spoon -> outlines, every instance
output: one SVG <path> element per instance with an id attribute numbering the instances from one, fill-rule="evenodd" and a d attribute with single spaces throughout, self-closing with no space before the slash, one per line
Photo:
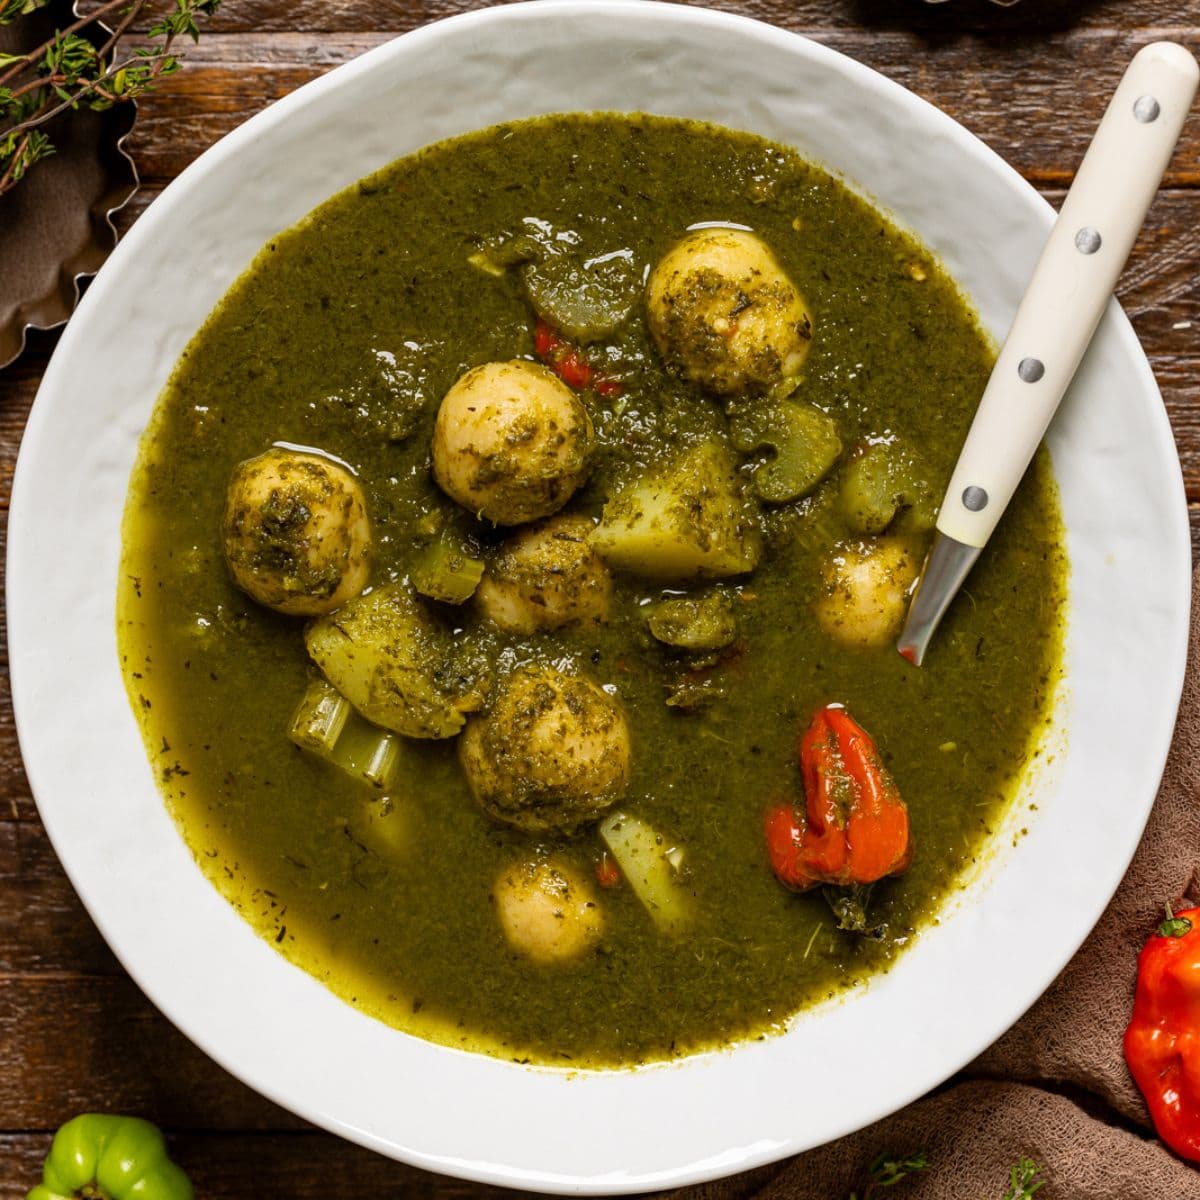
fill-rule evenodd
<path id="1" fill-rule="evenodd" d="M 1163 41 L 1144 47 L 1133 59 L 1120 82 L 1067 195 L 996 362 L 941 505 L 934 538 L 897 647 L 902 656 L 920 667 L 935 631 L 1014 494 L 1095 333 L 1171 157 L 1200 80 L 1200 67 L 1187 48 Z"/>

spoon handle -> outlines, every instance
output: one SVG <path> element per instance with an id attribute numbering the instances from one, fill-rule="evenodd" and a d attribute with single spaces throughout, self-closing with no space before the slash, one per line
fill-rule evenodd
<path id="1" fill-rule="evenodd" d="M 1014 319 L 983 396 L 950 483 L 936 527 L 967 546 L 983 547 L 1007 506 L 1071 380 L 1105 310 L 1173 152 L 1198 84 L 1198 63 L 1183 46 L 1159 42 L 1141 49 L 1126 71 L 1080 167 Z"/>
<path id="2" fill-rule="evenodd" d="M 1113 97 L 1081 165 L 1025 292 L 987 385 L 943 501 L 937 523 L 938 536 L 899 645 L 902 654 L 919 664 L 932 632 L 1006 508 L 1071 381 L 1103 315 L 1175 147 L 1200 80 L 1200 68 L 1192 54 L 1180 45 L 1165 42 L 1148 45 L 1133 58 Z"/>

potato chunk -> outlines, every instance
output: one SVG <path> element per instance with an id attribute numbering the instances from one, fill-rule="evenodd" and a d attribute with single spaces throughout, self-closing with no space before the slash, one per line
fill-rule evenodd
<path id="1" fill-rule="evenodd" d="M 919 562 L 903 541 L 893 537 L 837 548 L 824 567 L 824 589 L 816 602 L 816 615 L 824 631 L 843 644 L 863 648 L 883 646 L 898 635 L 905 617 L 909 593 L 916 578 Z"/>
<path id="2" fill-rule="evenodd" d="M 455 669 L 449 636 L 403 585 L 390 583 L 359 597 L 337 612 L 309 624 L 305 636 L 309 653 L 331 685 L 367 719 L 385 729 L 413 738 L 438 739 L 456 735 L 464 724 L 464 714 L 478 702 L 469 682 Z"/>
<path id="3" fill-rule="evenodd" d="M 610 565 L 650 579 L 668 581 L 720 578 L 748 573 L 757 565 L 761 550 L 761 533 L 744 505 L 731 458 L 717 445 L 705 444 L 688 451 L 665 468 L 654 471 L 611 497 L 589 541 Z"/>
<path id="4" fill-rule="evenodd" d="M 708 228 L 691 231 L 658 262 L 648 279 L 646 293 L 647 318 L 653 338 L 665 361 L 705 388 L 722 395 L 755 394 L 773 390 L 798 375 L 812 340 L 812 321 L 804 301 L 767 246 L 752 233 L 726 228 Z"/>
<path id="5" fill-rule="evenodd" d="M 477 591 L 477 604 L 485 616 L 506 631 L 523 635 L 577 623 L 600 623 L 606 618 L 611 598 L 612 584 L 608 568 L 586 541 L 594 526 L 586 516 L 559 516 L 518 534 L 506 544 L 488 569 Z"/>
<path id="6" fill-rule="evenodd" d="M 579 398 L 548 369 L 525 360 L 484 364 L 465 373 L 444 396 L 435 424 L 432 449 L 434 479 L 446 494 L 477 516 L 500 525 L 515 525 L 549 516 L 564 506 L 585 479 L 594 436 L 591 420 Z"/>
<path id="7" fill-rule="evenodd" d="M 563 963 L 578 959 L 599 940 L 604 928 L 603 914 L 590 887 L 575 870 L 556 860 L 536 860 L 516 863 L 502 870 L 494 885 L 493 895 L 501 927 L 508 943 L 516 951 L 538 964 Z"/>
<path id="8" fill-rule="evenodd" d="M 460 758 L 474 797 L 486 813 L 497 820 L 529 832 L 570 832 L 601 814 L 621 796 L 629 783 L 630 749 L 628 726 L 620 703 L 589 680 L 553 669 L 526 667 L 514 673 L 488 713 L 470 720 L 460 742 Z"/>
<path id="9" fill-rule="evenodd" d="M 328 613 L 362 591 L 368 580 L 371 536 L 361 486 L 347 469 L 318 455 L 275 447 L 236 466 L 229 484 L 222 527 L 223 549 L 233 582 L 259 603 L 286 614 L 308 616 Z"/>

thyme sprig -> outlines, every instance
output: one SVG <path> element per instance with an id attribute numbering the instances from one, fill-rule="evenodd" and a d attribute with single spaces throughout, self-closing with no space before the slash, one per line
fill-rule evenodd
<path id="1" fill-rule="evenodd" d="M 42 127 L 66 110 L 82 108 L 101 111 L 146 93 L 162 78 L 179 70 L 180 57 L 173 47 L 180 37 L 199 38 L 199 18 L 214 14 L 221 0 L 171 0 L 166 4 L 152 0 L 106 0 L 30 51 L 19 54 L 0 53 L 0 196 L 15 186 L 36 163 L 54 153 L 54 144 Z M 0 0 L 0 25 L 6 25 L 45 6 L 50 0 Z M 144 34 L 128 49 L 123 40 L 140 16 L 153 20 Z"/>
<path id="2" fill-rule="evenodd" d="M 868 1169 L 867 1177 L 861 1188 L 851 1193 L 849 1200 L 872 1200 L 883 1189 L 893 1187 L 911 1175 L 926 1170 L 929 1165 L 928 1156 L 923 1152 L 911 1153 L 907 1155 L 895 1156 L 886 1152 L 878 1156 Z"/>
<path id="3" fill-rule="evenodd" d="M 1002 1200 L 1030 1200 L 1047 1182 L 1042 1178 L 1040 1166 L 1032 1159 L 1027 1156 L 1022 1156 L 1018 1163 L 1011 1168 L 1009 1188 Z"/>
<path id="4" fill-rule="evenodd" d="M 848 1200 L 883 1200 L 879 1194 L 883 1189 L 890 1188 L 914 1175 L 927 1170 L 930 1165 L 928 1155 L 922 1151 L 906 1155 L 897 1156 L 884 1152 L 873 1161 L 862 1184 L 850 1194 Z M 1001 1200 L 1031 1200 L 1045 1185 L 1041 1167 L 1030 1157 L 1024 1155 L 1011 1167 L 1008 1187 Z"/>

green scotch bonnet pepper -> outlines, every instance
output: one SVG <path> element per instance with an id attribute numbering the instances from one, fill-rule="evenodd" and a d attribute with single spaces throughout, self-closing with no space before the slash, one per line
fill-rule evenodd
<path id="1" fill-rule="evenodd" d="M 163 1135 L 155 1126 L 139 1118 L 104 1114 L 83 1114 L 68 1121 L 57 1131 L 44 1164 L 42 1182 L 30 1191 L 25 1200 L 193 1200 L 194 1190 L 186 1174 L 169 1159 Z"/>

